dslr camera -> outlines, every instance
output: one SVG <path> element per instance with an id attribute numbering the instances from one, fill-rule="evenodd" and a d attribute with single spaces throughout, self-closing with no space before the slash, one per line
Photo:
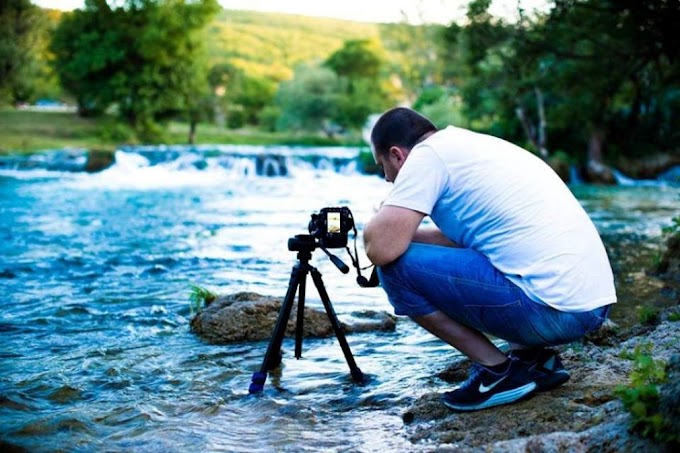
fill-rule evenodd
<path id="1" fill-rule="evenodd" d="M 320 245 L 325 248 L 339 248 L 346 247 L 348 242 L 348 233 L 353 229 L 356 235 L 355 225 L 352 213 L 348 207 L 327 207 L 322 209 L 319 213 L 311 215 L 311 219 L 308 226 L 309 233 L 318 240 Z"/>

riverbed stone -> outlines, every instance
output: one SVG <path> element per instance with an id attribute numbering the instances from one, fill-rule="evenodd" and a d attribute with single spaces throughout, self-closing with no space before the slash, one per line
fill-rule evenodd
<path id="1" fill-rule="evenodd" d="M 240 292 L 221 296 L 211 303 L 191 320 L 191 330 L 207 342 L 218 344 L 270 339 L 284 298 L 266 296 L 250 292 Z M 378 311 L 353 312 L 348 316 L 343 316 L 340 322 L 345 333 L 376 331 L 394 331 L 396 327 L 396 317 L 386 312 Z M 326 337 L 334 335 L 328 316 L 323 308 L 316 308 L 321 302 L 306 300 L 304 311 L 303 336 L 308 337 Z M 286 337 L 295 335 L 297 315 L 297 300 L 294 304 L 286 330 Z"/>

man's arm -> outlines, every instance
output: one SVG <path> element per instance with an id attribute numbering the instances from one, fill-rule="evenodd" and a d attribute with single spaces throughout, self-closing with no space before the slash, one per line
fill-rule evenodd
<path id="1" fill-rule="evenodd" d="M 387 205 L 382 207 L 364 228 L 364 239 L 366 254 L 373 264 L 380 266 L 387 264 L 395 260 L 405 252 L 412 241 L 417 230 L 425 214 L 405 208 Z"/>
<path id="2" fill-rule="evenodd" d="M 461 247 L 457 243 L 452 241 L 447 237 L 436 227 L 432 226 L 433 227 L 422 227 L 418 228 L 413 237 L 412 242 L 424 243 L 449 247 Z"/>

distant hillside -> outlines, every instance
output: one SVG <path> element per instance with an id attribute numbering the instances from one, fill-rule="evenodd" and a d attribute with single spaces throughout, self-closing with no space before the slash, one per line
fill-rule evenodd
<path id="1" fill-rule="evenodd" d="M 212 64 L 229 62 L 243 69 L 248 73 L 271 77 L 277 80 L 283 80 L 291 77 L 294 66 L 300 62 L 326 59 L 332 53 L 342 47 L 343 42 L 350 39 L 366 39 L 379 38 L 380 25 L 335 19 L 310 17 L 295 15 L 232 10 L 222 10 L 209 29 L 208 50 Z"/>

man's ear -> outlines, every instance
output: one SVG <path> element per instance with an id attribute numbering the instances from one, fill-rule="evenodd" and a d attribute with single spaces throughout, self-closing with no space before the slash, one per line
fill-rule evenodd
<path id="1" fill-rule="evenodd" d="M 391 146 L 388 151 L 390 157 L 394 157 L 399 163 L 403 163 L 405 160 L 408 153 L 406 150 L 398 146 Z"/>

